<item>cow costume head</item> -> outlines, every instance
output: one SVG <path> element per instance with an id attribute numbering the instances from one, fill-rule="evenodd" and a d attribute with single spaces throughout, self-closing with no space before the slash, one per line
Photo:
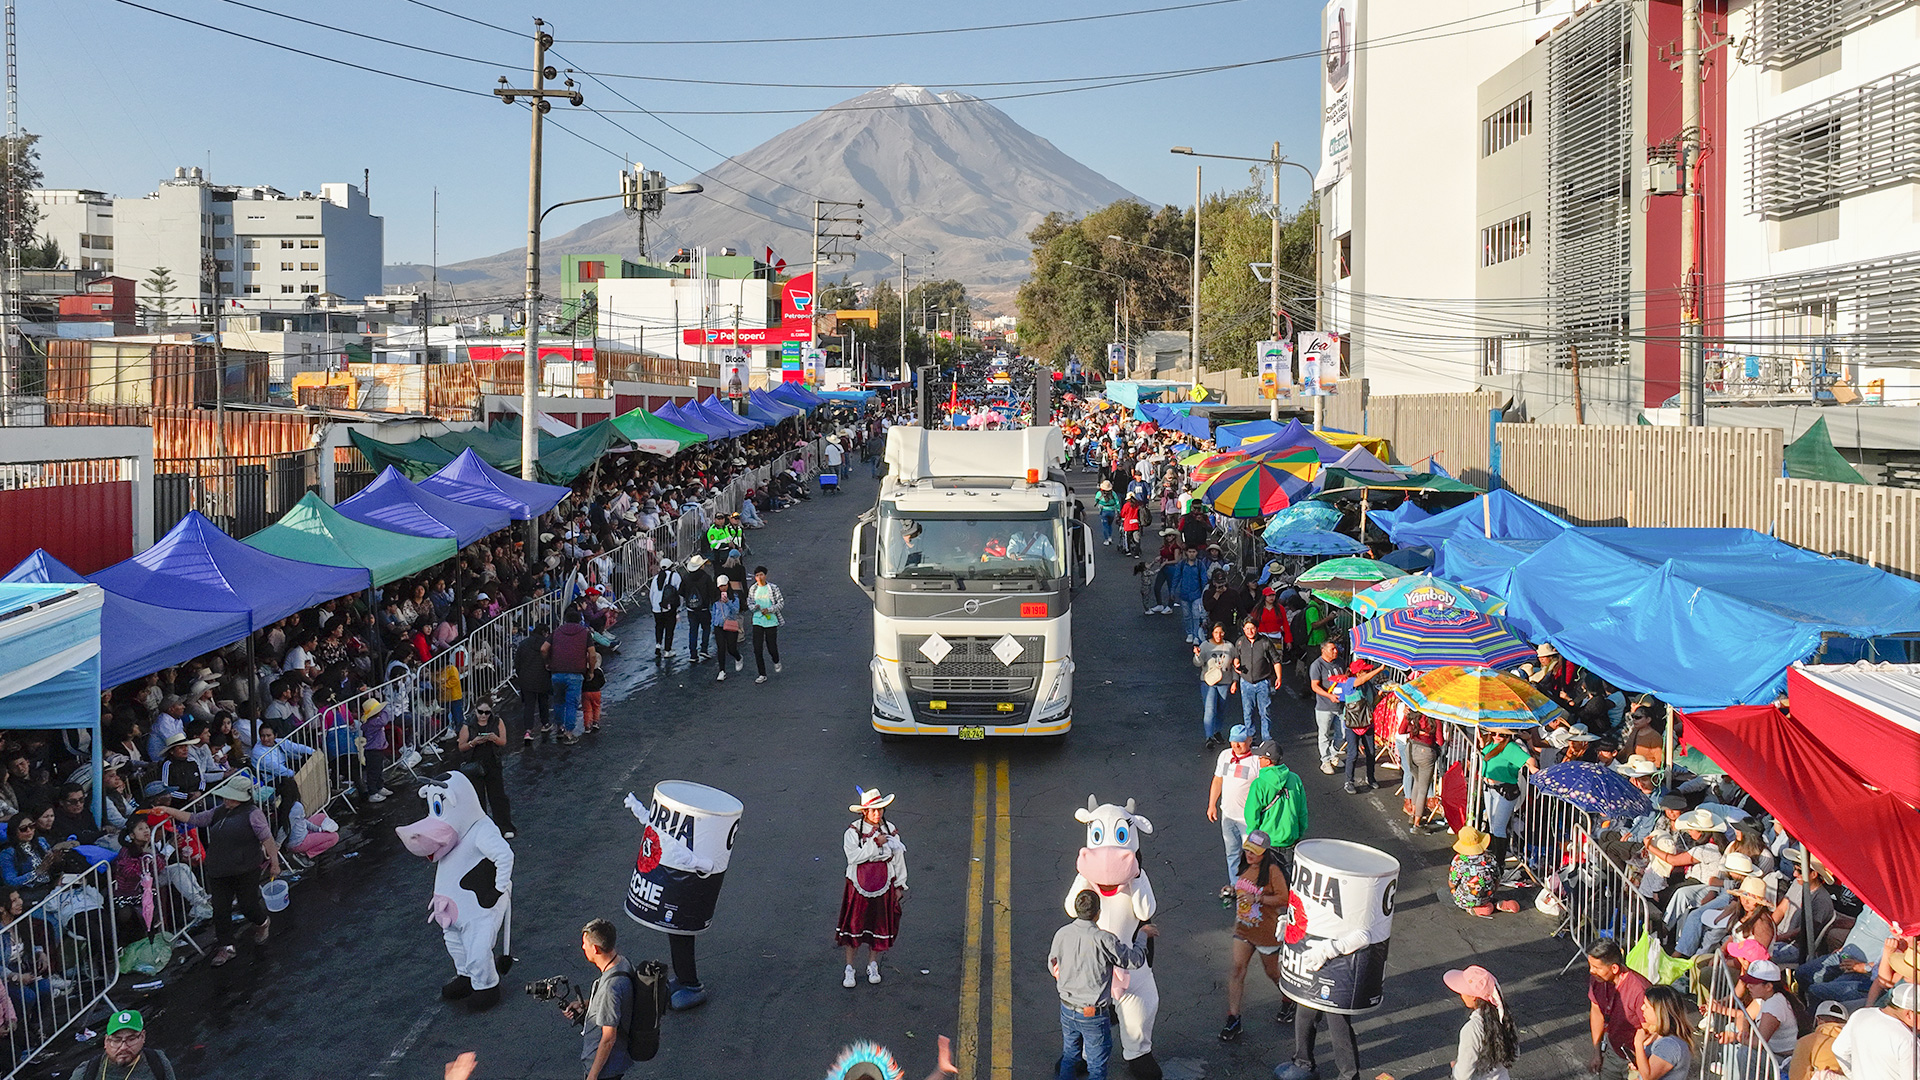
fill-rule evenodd
<path id="1" fill-rule="evenodd" d="M 1134 880 L 1140 873 L 1138 857 L 1141 835 L 1153 832 L 1152 822 L 1143 815 L 1136 813 L 1134 799 L 1128 799 L 1123 807 L 1112 804 L 1100 804 L 1095 796 L 1089 795 L 1086 808 L 1075 811 L 1075 819 L 1087 825 L 1087 839 L 1076 860 L 1076 871 L 1106 895 Z"/>
<path id="2" fill-rule="evenodd" d="M 478 794 L 466 774 L 457 771 L 427 782 L 420 789 L 420 794 L 427 804 L 427 816 L 416 822 L 396 828 L 402 843 L 410 853 L 438 862 L 455 849 L 473 826 L 486 816 L 480 806 Z"/>

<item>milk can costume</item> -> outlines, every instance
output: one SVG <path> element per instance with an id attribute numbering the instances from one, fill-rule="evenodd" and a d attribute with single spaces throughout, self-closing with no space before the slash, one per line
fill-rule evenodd
<path id="1" fill-rule="evenodd" d="M 1075 819 L 1087 825 L 1087 842 L 1076 858 L 1076 876 L 1066 895 L 1066 910 L 1072 915 L 1074 897 L 1084 890 L 1093 889 L 1100 898 L 1100 914 L 1095 923 L 1124 942 L 1133 940 L 1138 925 L 1151 920 L 1158 908 L 1151 884 L 1137 857 L 1141 835 L 1153 832 L 1150 820 L 1136 813 L 1131 799 L 1123 806 L 1101 804 L 1090 794 L 1086 808 L 1075 811 Z M 1157 1080 L 1163 1074 L 1152 1054 L 1152 1033 L 1158 1005 L 1157 988 L 1150 960 L 1139 968 L 1114 970 L 1111 997 L 1117 1021 L 1115 1028 L 1121 1053 L 1133 1075 L 1148 1080 Z"/>
<path id="2" fill-rule="evenodd" d="M 428 817 L 395 829 L 408 851 L 431 860 L 436 866 L 435 886 L 429 907 L 429 921 L 439 924 L 458 975 L 442 987 L 442 997 L 452 1000 L 466 998 L 470 1008 L 485 1008 L 499 1001 L 498 976 L 511 965 L 509 925 L 514 854 L 495 823 L 482 812 L 477 792 L 464 774 L 456 772 L 425 784 L 419 791 L 427 801 Z M 503 954 L 496 960 L 495 943 Z"/>
<path id="3" fill-rule="evenodd" d="M 842 840 L 847 868 L 835 944 L 850 948 L 866 945 L 875 953 L 890 949 L 897 934 L 901 912 L 901 901 L 907 886 L 906 850 L 895 826 L 884 819 L 877 827 L 861 817 L 849 826 Z M 861 790 L 860 801 L 848 808 L 855 813 L 884 808 L 892 803 L 894 795 L 883 796 L 876 790 Z"/>

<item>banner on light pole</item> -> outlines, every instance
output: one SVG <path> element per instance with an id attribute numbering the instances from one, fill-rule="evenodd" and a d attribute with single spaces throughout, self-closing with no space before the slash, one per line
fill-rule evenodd
<path id="1" fill-rule="evenodd" d="M 1109 373 L 1111 377 L 1124 377 L 1126 373 L 1126 346 L 1122 343 L 1108 343 L 1107 348 L 1107 354 Z"/>
<path id="2" fill-rule="evenodd" d="M 1299 336 L 1300 374 L 1303 396 L 1326 396 L 1332 392 L 1332 384 L 1338 381 L 1339 367 L 1339 334 L 1330 332 L 1303 332 Z"/>
<path id="3" fill-rule="evenodd" d="M 1292 348 L 1286 341 L 1258 341 L 1256 348 L 1261 393 L 1266 400 L 1274 400 L 1280 398 L 1283 385 L 1291 386 L 1292 378 Z"/>

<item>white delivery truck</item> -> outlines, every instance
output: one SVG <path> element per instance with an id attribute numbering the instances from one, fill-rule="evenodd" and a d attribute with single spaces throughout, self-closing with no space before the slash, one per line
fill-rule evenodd
<path id="1" fill-rule="evenodd" d="M 1071 727 L 1074 694 L 1070 600 L 1075 588 L 1093 580 L 1094 566 L 1090 530 L 1074 519 L 1060 466 L 1064 458 L 1062 434 L 1053 426 L 999 431 L 949 431 L 895 425 L 888 433 L 885 475 L 875 508 L 862 516 L 852 535 L 850 575 L 873 600 L 872 724 L 885 737 L 944 735 L 972 741 L 990 736 L 1061 736 Z"/>

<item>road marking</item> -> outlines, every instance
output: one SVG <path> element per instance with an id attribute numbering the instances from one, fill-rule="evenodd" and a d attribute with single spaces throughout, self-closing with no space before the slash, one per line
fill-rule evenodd
<path id="1" fill-rule="evenodd" d="M 386 1077 L 394 1074 L 390 1071 L 402 1061 L 442 1012 L 442 1006 L 436 1004 L 426 1009 L 419 1017 L 380 1065 L 369 1076 L 374 1077 Z"/>
<path id="2" fill-rule="evenodd" d="M 1011 1005 L 1012 981 L 1012 923 L 1011 900 L 1012 865 L 1009 770 L 1008 760 L 1003 754 L 996 764 L 995 831 L 994 961 L 992 991 L 992 1027 L 990 1080 L 1012 1080 L 1012 1028 Z"/>
<path id="3" fill-rule="evenodd" d="M 955 1060 L 960 1080 L 974 1080 L 979 1047 L 980 999 L 982 966 L 981 939 L 987 851 L 988 765 L 984 759 L 975 762 L 972 835 L 965 920 L 965 935 L 962 960 L 963 970 L 957 1031 L 958 1049 Z"/>

